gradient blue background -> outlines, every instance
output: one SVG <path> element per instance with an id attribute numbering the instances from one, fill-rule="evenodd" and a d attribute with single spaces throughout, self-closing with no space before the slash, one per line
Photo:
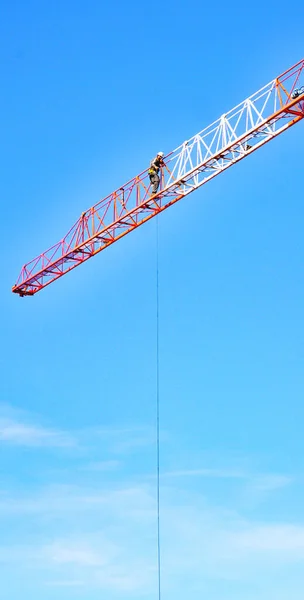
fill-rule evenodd
<path id="1" fill-rule="evenodd" d="M 155 433 L 156 347 L 156 226 L 155 219 L 34 297 L 22 299 L 10 293 L 22 265 L 60 239 L 82 211 L 144 169 L 158 150 L 170 151 L 303 57 L 303 7 L 261 2 L 205 5 L 200 2 L 44 2 L 11 0 L 1 6 L 1 210 L 2 272 L 1 276 L 0 539 L 1 599 L 85 600 L 156 597 Z M 161 472 L 162 587 L 164 600 L 205 597 L 211 600 L 302 600 L 304 586 L 303 443 L 303 123 L 295 127 L 159 217 L 160 311 Z"/>

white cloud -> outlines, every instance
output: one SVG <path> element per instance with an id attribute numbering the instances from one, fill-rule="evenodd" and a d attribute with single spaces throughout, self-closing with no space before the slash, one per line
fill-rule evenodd
<path id="1" fill-rule="evenodd" d="M 44 548 L 45 556 L 55 563 L 64 564 L 68 565 L 69 564 L 84 567 L 99 567 L 107 564 L 109 551 L 101 553 L 83 545 L 77 547 L 74 541 L 72 546 L 61 542 L 58 542 Z"/>
<path id="2" fill-rule="evenodd" d="M 194 477 L 219 478 L 228 479 L 244 479 L 249 476 L 238 470 L 226 469 L 221 469 L 197 468 L 199 469 L 190 469 L 170 471 L 165 472 L 160 475 L 164 478 Z"/>
<path id="3" fill-rule="evenodd" d="M 84 586 L 85 582 L 81 580 L 67 580 L 61 579 L 63 580 L 57 580 L 45 581 L 45 585 L 47 586 L 54 587 L 77 587 Z"/>
<path id="4" fill-rule="evenodd" d="M 121 463 L 120 461 L 116 460 L 106 460 L 102 461 L 98 461 L 90 463 L 82 467 L 82 470 L 89 471 L 99 471 L 103 472 L 109 471 L 113 471 L 120 467 Z"/>
<path id="5" fill-rule="evenodd" d="M 296 481 L 293 477 L 281 474 L 265 474 L 261 475 L 257 475 L 247 476 L 246 483 L 242 492 L 242 498 L 244 505 L 250 508 L 255 508 L 267 500 L 272 494 L 289 486 Z"/>
<path id="6" fill-rule="evenodd" d="M 7 499 L 7 505 L 12 505 L 14 499 L 16 511 L 31 511 L 27 518 L 31 534 L 44 523 L 45 536 L 49 536 L 49 541 L 42 545 L 19 549 L 14 558 L 14 549 L 0 548 L 0 560 L 32 565 L 34 556 L 35 570 L 47 571 L 47 580 L 51 586 L 52 578 L 60 585 L 60 581 L 83 581 L 88 589 L 98 588 L 104 592 L 143 594 L 152 590 L 155 583 L 156 517 L 155 492 L 154 486 L 137 485 L 102 490 L 65 487 L 49 488 L 32 498 Z M 161 505 L 161 534 L 164 585 L 173 595 L 191 580 L 199 587 L 204 582 L 215 578 L 252 583 L 256 577 L 263 577 L 267 573 L 279 578 L 281 569 L 286 571 L 287 565 L 304 564 L 304 526 L 300 523 L 289 524 L 284 522 L 270 523 L 246 518 L 241 514 L 223 507 L 212 507 L 200 493 L 188 491 L 176 486 L 167 486 L 162 488 Z M 64 538 L 58 534 L 66 529 L 71 531 Z"/>
<path id="7" fill-rule="evenodd" d="M 84 428 L 72 433 L 55 428 L 42 425 L 36 415 L 34 415 L 6 404 L 0 404 L 0 443 L 10 446 L 23 446 L 35 448 L 48 447 L 75 447 L 86 454 L 102 450 L 104 459 L 100 461 L 96 460 L 87 468 L 93 470 L 110 470 L 116 468 L 119 464 L 116 456 L 131 454 L 142 448 L 147 448 L 155 442 L 154 431 L 149 427 L 143 426 L 123 427 L 100 427 Z"/>
<path id="8" fill-rule="evenodd" d="M 263 492 L 267 492 L 274 491 L 281 488 L 285 487 L 291 484 L 294 480 L 294 478 L 285 475 L 275 474 L 266 474 L 264 475 L 258 475 L 253 478 L 253 487 L 257 490 Z"/>
<path id="9" fill-rule="evenodd" d="M 236 546 L 241 552 L 260 553 L 267 554 L 274 553 L 277 559 L 279 553 L 286 560 L 304 560 L 304 525 L 276 524 L 272 525 L 266 524 L 259 524 L 248 526 L 242 531 L 236 532 L 231 540 L 232 547 Z"/>
<path id="10" fill-rule="evenodd" d="M 193 477 L 228 479 L 238 479 L 247 481 L 255 490 L 259 490 L 262 492 L 269 492 L 289 485 L 295 480 L 292 477 L 280 474 L 256 474 L 235 469 L 195 468 L 197 469 L 189 469 L 166 471 L 161 474 L 161 478 L 182 478 Z"/>
<path id="11" fill-rule="evenodd" d="M 0 418 L 0 442 L 13 445 L 35 447 L 63 447 L 75 445 L 75 440 L 69 435 L 63 432 L 50 429 L 37 425 L 33 425 L 6 418 Z"/>
<path id="12" fill-rule="evenodd" d="M 141 453 L 144 447 L 153 441 L 151 430 L 139 427 L 116 429 L 78 431 L 75 438 L 64 432 L 31 423 L 27 415 L 14 412 L 0 417 L 0 442 L 37 448 L 76 445 L 87 449 L 90 462 L 75 469 L 75 473 L 82 471 L 80 480 L 90 481 L 90 485 L 50 485 L 32 492 L 0 493 L 0 527 L 9 541 L 0 548 L 0 576 L 7 577 L 2 568 L 15 568 L 17 575 L 20 569 L 31 571 L 35 566 L 35 580 L 41 579 L 45 586 L 97 589 L 103 594 L 115 594 L 119 597 L 154 595 L 156 581 L 156 498 L 155 479 L 143 476 L 139 481 L 121 485 L 121 474 L 110 487 L 104 472 L 113 471 L 122 464 L 116 455 L 124 451 Z M 300 522 L 288 523 L 279 520 L 270 524 L 260 518 L 250 518 L 242 511 L 248 499 L 257 503 L 294 482 L 292 477 L 282 474 L 253 474 L 237 468 L 212 469 L 208 467 L 170 470 L 161 473 L 161 540 L 164 589 L 177 600 L 185 595 L 180 592 L 193 584 L 200 591 L 211 581 L 226 580 L 247 583 L 249 588 L 268 573 L 280 581 L 281 570 L 288 578 L 288 565 L 295 569 L 304 564 L 304 525 Z M 237 491 L 239 511 L 229 509 L 222 488 Z M 19 524 L 24 546 L 15 546 L 7 533 L 11 526 L 19 531 L 16 539 L 20 540 Z M 221 484 L 200 485 L 199 478 L 222 479 Z M 208 499 L 200 490 L 208 488 Z M 278 598 L 279 584 L 272 596 Z M 190 478 L 197 478 L 191 487 Z"/>
<path id="13" fill-rule="evenodd" d="M 51 516 L 58 515 L 66 515 L 66 518 L 75 518 L 76 513 L 92 515 L 94 511 L 102 511 L 105 516 L 107 511 L 117 516 L 120 512 L 123 518 L 127 513 L 130 515 L 142 514 L 142 506 L 146 514 L 154 511 L 154 498 L 150 496 L 149 489 L 143 486 L 127 486 L 122 488 L 110 489 L 83 488 L 79 486 L 59 485 L 55 486 L 49 486 L 34 494 L 25 493 L 17 497 L 3 492 L 0 495 L 0 516 L 17 515 L 37 515 L 46 514 Z"/>
<path id="14" fill-rule="evenodd" d="M 120 455 L 131 454 L 138 451 L 143 448 L 148 448 L 152 445 L 155 445 L 155 430 L 149 426 L 139 425 L 135 425 L 130 427 L 98 427 L 82 432 L 82 435 L 86 436 L 88 435 L 93 439 L 102 439 L 105 445 L 111 453 L 113 455 Z"/>
<path id="15" fill-rule="evenodd" d="M 0 443 L 15 446 L 24 446 L 36 448 L 45 447 L 68 447 L 77 445 L 74 437 L 68 433 L 57 429 L 44 426 L 37 422 L 37 417 L 32 415 L 25 411 L 3 403 L 0 406 Z"/>

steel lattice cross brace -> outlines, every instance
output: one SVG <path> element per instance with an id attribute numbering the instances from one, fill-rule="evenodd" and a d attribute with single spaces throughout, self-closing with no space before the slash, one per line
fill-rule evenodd
<path id="1" fill-rule="evenodd" d="M 153 217 L 250 154 L 304 118 L 304 87 L 300 87 L 304 82 L 304 59 L 295 65 L 213 123 L 165 157 L 166 167 L 162 169 L 161 184 L 158 193 L 151 196 L 148 170 L 135 177 L 85 212 L 81 216 L 62 240 L 24 266 L 12 291 L 22 296 L 34 294 Z"/>

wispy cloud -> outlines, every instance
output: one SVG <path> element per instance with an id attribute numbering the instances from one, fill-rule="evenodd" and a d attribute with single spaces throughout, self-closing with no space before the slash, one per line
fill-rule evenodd
<path id="1" fill-rule="evenodd" d="M 0 442 L 18 446 L 41 447 L 61 447 L 72 446 L 76 443 L 72 436 L 64 432 L 51 429 L 39 425 L 29 424 L 12 419 L 0 418 Z"/>
<path id="2" fill-rule="evenodd" d="M 182 478 L 193 477 L 231 479 L 243 479 L 249 476 L 245 474 L 246 473 L 237 470 L 227 469 L 217 469 L 201 468 L 196 469 L 191 469 L 167 471 L 161 474 L 163 478 Z"/>
<path id="3" fill-rule="evenodd" d="M 253 478 L 253 484 L 256 490 L 260 490 L 262 492 L 267 492 L 276 490 L 287 486 L 291 484 L 294 480 L 294 478 L 290 476 L 279 474 L 265 474 L 263 475 L 259 475 Z"/>
<path id="4" fill-rule="evenodd" d="M 73 470 L 70 477 L 63 479 L 64 485 L 46 485 L 31 491 L 18 489 L 0 493 L 0 515 L 1 531 L 9 531 L 8 543 L 0 545 L 0 562 L 6 568 L 30 572 L 35 564 L 35 585 L 59 588 L 85 587 L 116 598 L 153 596 L 156 580 L 156 496 L 155 479 L 149 474 L 138 477 L 127 469 L 125 455 L 137 452 L 140 461 L 135 460 L 141 470 L 146 463 L 145 448 L 149 452 L 155 441 L 152 429 L 141 427 L 83 429 L 74 434 L 43 425 L 37 418 L 25 413 L 0 409 L 0 440 L 2 444 L 37 448 L 73 446 L 86 449 L 78 463 L 73 453 Z M 269 523 L 261 518 L 262 513 L 246 511 L 250 502 L 258 506 L 268 495 L 277 493 L 294 482 L 291 476 L 278 473 L 257 473 L 235 466 L 214 469 L 212 464 L 194 459 L 189 469 L 172 469 L 161 472 L 161 535 L 163 570 L 163 581 L 166 591 L 179 600 L 181 589 L 194 580 L 198 594 L 215 578 L 252 584 L 257 576 L 261 579 L 266 572 L 274 574 L 276 569 L 285 570 L 291 564 L 293 571 L 304 564 L 304 525 L 300 522 L 287 523 L 283 520 Z M 238 508 L 231 509 L 224 492 L 233 489 L 233 506 Z M 14 545 L 14 539 L 20 541 L 20 530 L 24 546 Z M 62 466 L 70 474 L 69 463 Z M 122 484 L 122 464 L 126 481 Z M 15 538 L 9 539 L 15 527 Z M 209 479 L 208 485 L 200 480 Z M 84 454 L 87 464 L 83 465 Z"/>
<path id="5" fill-rule="evenodd" d="M 148 448 L 155 443 L 155 432 L 153 428 L 143 425 L 134 426 L 127 427 L 96 427 L 87 431 L 82 432 L 82 436 L 90 435 L 91 439 L 96 439 L 103 440 L 109 451 L 114 455 L 131 454 L 138 451 L 140 449 Z"/>
<path id="6" fill-rule="evenodd" d="M 79 546 L 74 541 L 72 546 L 61 542 L 57 542 L 57 543 L 44 547 L 43 552 L 48 559 L 55 563 L 67 565 L 74 565 L 84 567 L 99 567 L 105 565 L 109 560 L 109 551 L 104 549 L 103 553 L 102 553 L 82 544 Z"/>
<path id="7" fill-rule="evenodd" d="M 100 461 L 94 461 L 96 470 L 109 470 L 118 466 L 117 456 L 136 453 L 139 448 L 148 448 L 156 441 L 153 429 L 143 425 L 124 427 L 95 427 L 81 429 L 70 432 L 46 425 L 41 423 L 38 417 L 28 412 L 6 404 L 0 404 L 0 443 L 9 445 L 34 447 L 60 447 L 77 446 L 78 450 L 88 453 L 95 448 L 102 449 L 106 458 Z M 94 468 L 92 462 L 91 464 L 92 471 Z"/>
<path id="8" fill-rule="evenodd" d="M 113 513 L 117 517 L 121 514 L 122 518 L 140 513 L 143 507 L 147 514 L 149 504 L 149 513 L 154 512 L 154 499 L 150 497 L 149 487 L 130 485 L 124 487 L 102 488 L 96 490 L 96 486 L 88 487 L 61 485 L 48 486 L 36 493 L 19 493 L 18 496 L 4 493 L 0 494 L 0 516 L 19 515 L 34 515 L 46 514 L 51 517 L 61 515 L 75 520 L 78 513 L 83 519 L 86 513 L 90 518 L 94 518 L 94 512 L 102 511 L 104 518 L 108 515 L 112 517 Z"/>
<path id="9" fill-rule="evenodd" d="M 295 480 L 293 477 L 282 474 L 271 474 L 271 473 L 252 475 L 251 477 L 247 477 L 242 494 L 243 501 L 247 507 L 255 507 L 267 500 L 272 494 L 293 484 Z"/>
<path id="10" fill-rule="evenodd" d="M 56 428 L 46 426 L 40 423 L 36 415 L 32 415 L 28 412 L 3 403 L 0 406 L 0 443 L 13 446 L 24 446 L 36 448 L 47 447 L 68 447 L 76 445 L 76 440 L 74 436 L 67 432 Z"/>
<path id="11" fill-rule="evenodd" d="M 75 579 L 67 580 L 61 579 L 63 580 L 55 580 L 45 581 L 45 585 L 49 587 L 81 587 L 85 585 L 86 585 L 84 581 Z"/>
<path id="12" fill-rule="evenodd" d="M 121 466 L 121 462 L 117 460 L 106 460 L 102 461 L 98 461 L 89 463 L 86 465 L 81 467 L 82 470 L 87 471 L 94 471 L 103 472 L 114 471 L 120 467 Z"/>
<path id="13" fill-rule="evenodd" d="M 254 525 L 248 524 L 240 531 L 234 533 L 233 540 L 231 536 L 229 542 L 232 548 L 235 548 L 243 553 L 256 553 L 265 555 L 273 554 L 276 559 L 281 555 L 281 558 L 285 560 L 304 560 L 304 526 L 300 525 L 293 525 L 281 523 L 277 523 L 272 525 L 258 523 Z"/>
<path id="14" fill-rule="evenodd" d="M 126 486 L 119 489 L 96 490 L 62 489 L 54 516 L 52 510 L 55 494 L 46 491 L 42 502 L 42 494 L 31 503 L 37 512 L 30 516 L 31 539 L 36 526 L 40 532 L 41 522 L 40 516 L 42 507 L 47 518 L 45 536 L 49 536 L 50 541 L 36 547 L 17 548 L 15 558 L 13 548 L 0 548 L 0 560 L 31 567 L 34 558 L 37 577 L 43 574 L 48 585 L 61 586 L 85 584 L 87 589 L 101 589 L 104 593 L 135 594 L 141 597 L 153 591 L 156 575 L 155 551 L 156 537 L 156 510 L 154 486 L 138 485 L 134 487 Z M 189 580 L 195 581 L 198 588 L 214 577 L 250 583 L 258 576 L 262 577 L 267 572 L 274 574 L 280 569 L 285 571 L 288 564 L 304 566 L 304 526 L 300 523 L 277 522 L 270 524 L 257 519 L 246 518 L 239 512 L 228 510 L 224 507 L 213 507 L 203 495 L 172 486 L 163 489 L 161 509 L 162 555 L 164 574 L 164 585 L 173 595 Z M 61 527 L 53 529 L 53 515 Z M 67 528 L 66 538 L 58 534 L 63 528 Z"/>

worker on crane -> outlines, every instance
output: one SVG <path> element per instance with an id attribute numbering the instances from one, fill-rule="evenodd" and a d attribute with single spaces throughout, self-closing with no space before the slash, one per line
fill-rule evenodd
<path id="1" fill-rule="evenodd" d="M 301 95 L 304 94 L 304 86 L 303 86 L 300 88 L 295 89 L 293 93 L 292 94 L 292 99 L 295 99 Z"/>
<path id="2" fill-rule="evenodd" d="M 163 162 L 164 153 L 159 151 L 155 158 L 151 161 L 149 170 L 148 171 L 149 176 L 152 187 L 151 192 L 152 190 L 152 195 L 156 193 L 158 189 L 160 181 L 159 173 L 159 169 L 165 165 L 164 160 Z"/>

